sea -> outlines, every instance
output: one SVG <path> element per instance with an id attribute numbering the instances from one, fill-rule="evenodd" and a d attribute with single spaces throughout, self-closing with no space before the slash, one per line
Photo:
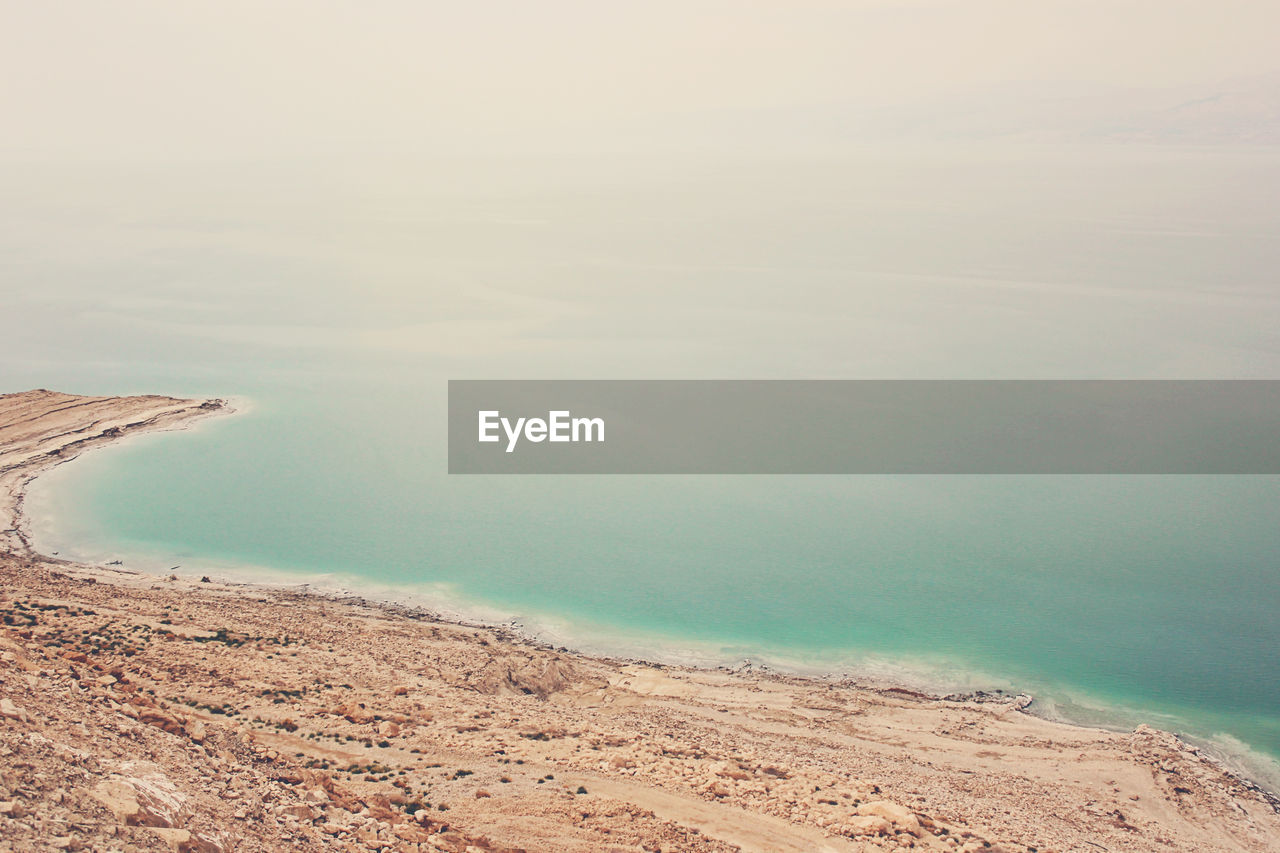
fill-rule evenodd
<path id="1" fill-rule="evenodd" d="M 741 155 L 730 152 L 548 154 L 497 158 L 447 154 L 255 161 L 3 162 L 0 175 L 0 392 L 42 387 L 83 394 L 151 393 L 229 398 L 236 411 L 184 430 L 134 437 L 40 476 L 28 504 L 41 550 L 138 569 L 295 585 L 421 605 L 460 618 L 510 624 L 555 644 L 592 652 L 719 666 L 744 665 L 952 692 L 999 689 L 1033 694 L 1036 714 L 1123 730 L 1143 723 L 1174 731 L 1271 790 L 1280 790 L 1280 484 L 1276 476 L 467 476 L 447 474 L 445 406 L 448 379 L 873 379 L 1280 379 L 1280 149 L 1261 147 L 978 145 Z"/>

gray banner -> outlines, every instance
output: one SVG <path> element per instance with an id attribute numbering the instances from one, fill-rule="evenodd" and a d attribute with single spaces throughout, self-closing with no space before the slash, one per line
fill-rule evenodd
<path id="1" fill-rule="evenodd" d="M 849 380 L 745 381 L 693 380 L 547 381 L 453 380 L 449 382 L 449 472 L 461 474 L 1280 474 L 1280 380 L 1114 381 L 1110 380 L 872 381 Z"/>

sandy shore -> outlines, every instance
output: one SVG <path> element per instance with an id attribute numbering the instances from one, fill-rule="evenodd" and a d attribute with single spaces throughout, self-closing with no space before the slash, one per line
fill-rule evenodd
<path id="1" fill-rule="evenodd" d="M 1059 724 L 1024 714 L 1014 696 L 944 700 L 904 691 L 749 671 L 706 670 L 586 657 L 532 643 L 501 629 L 461 625 L 409 610 L 271 588 L 155 577 L 33 554 L 21 515 L 23 489 L 37 473 L 94 446 L 143 430 L 177 427 L 221 410 L 221 402 L 152 397 L 86 398 L 41 391 L 0 396 L 0 567 L 0 850 L 221 850 L 840 851 L 914 849 L 964 851 L 1274 851 L 1280 848 L 1280 818 L 1275 801 L 1174 737 L 1148 728 L 1119 734 Z"/>

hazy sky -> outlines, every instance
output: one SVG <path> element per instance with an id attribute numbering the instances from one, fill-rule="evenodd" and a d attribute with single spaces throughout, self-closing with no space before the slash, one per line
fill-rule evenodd
<path id="1" fill-rule="evenodd" d="M 1113 86 L 1119 88 L 1177 86 L 1274 71 L 1280 4 L 1272 0 L 854 0 L 848 2 L 715 0 L 434 2 L 186 2 L 114 0 L 108 3 L 0 0 L 0 155 L 82 156 L 165 153 L 250 155 L 555 146 L 640 131 L 658 137 L 720 114 L 843 105 L 876 106 L 995 87 Z"/>

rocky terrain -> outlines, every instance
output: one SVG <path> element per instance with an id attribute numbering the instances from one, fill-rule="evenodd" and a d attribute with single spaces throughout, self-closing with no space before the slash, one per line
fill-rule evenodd
<path id="1" fill-rule="evenodd" d="M 752 669 L 706 670 L 592 658 L 541 645 L 496 628 L 442 621 L 425 613 L 348 599 L 196 578 L 156 577 L 33 554 L 19 516 L 22 488 L 39 470 L 137 430 L 173 427 L 220 410 L 222 403 L 157 398 L 76 398 L 46 391 L 0 396 L 0 787 L 0 850 L 777 851 L 1264 851 L 1280 849 L 1280 820 L 1275 801 L 1173 737 L 1150 729 L 1115 733 L 1051 723 L 1022 712 L 1027 699 L 1000 695 L 945 699 L 839 681 L 788 677 Z"/>

